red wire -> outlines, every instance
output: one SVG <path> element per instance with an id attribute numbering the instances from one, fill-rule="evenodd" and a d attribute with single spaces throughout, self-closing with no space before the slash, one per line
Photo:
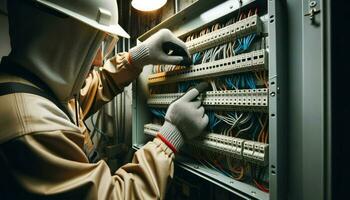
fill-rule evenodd
<path id="1" fill-rule="evenodd" d="M 218 166 L 219 168 L 223 170 L 224 169 L 223 166 L 218 162 L 220 161 L 214 160 L 214 164 Z"/>
<path id="2" fill-rule="evenodd" d="M 254 182 L 258 188 L 259 189 L 263 191 L 264 192 L 269 193 L 269 189 L 265 188 L 264 186 L 260 184 L 254 179 L 253 180 Z"/>

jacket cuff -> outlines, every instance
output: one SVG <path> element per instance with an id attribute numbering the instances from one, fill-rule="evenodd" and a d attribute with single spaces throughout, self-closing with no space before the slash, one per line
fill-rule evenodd
<path id="1" fill-rule="evenodd" d="M 150 64 L 149 60 L 150 54 L 149 48 L 145 45 L 143 44 L 141 44 L 137 46 L 132 48 L 129 52 L 130 54 L 130 60 L 131 64 L 139 68 L 143 68 L 144 65 Z"/>
<path id="2" fill-rule="evenodd" d="M 174 125 L 169 122 L 165 121 L 163 125 L 159 131 L 158 137 L 171 149 L 176 153 L 184 144 L 184 138 L 179 130 Z"/>

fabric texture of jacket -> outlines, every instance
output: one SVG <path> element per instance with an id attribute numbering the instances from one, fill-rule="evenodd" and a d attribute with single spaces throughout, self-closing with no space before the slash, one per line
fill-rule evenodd
<path id="1" fill-rule="evenodd" d="M 173 162 L 174 154 L 162 141 L 156 138 L 136 152 L 131 163 L 125 165 L 112 174 L 104 160 L 94 164 L 89 162 L 83 150 L 85 137 L 88 137 L 85 126 L 78 127 L 72 123 L 62 110 L 49 100 L 36 95 L 23 93 L 0 96 L 0 199 L 163 199 L 166 191 L 167 184 L 173 175 Z M 94 70 L 88 74 L 84 85 L 80 92 L 80 105 L 82 109 L 81 119 L 85 119 L 110 100 L 139 75 L 140 69 L 134 67 L 128 63 L 128 53 L 121 53 L 109 61 L 98 71 Z M 7 74 L 0 74 L 0 83 L 15 82 L 33 85 L 29 82 L 19 77 Z M 70 105 L 69 109 L 74 117 L 74 106 Z"/>

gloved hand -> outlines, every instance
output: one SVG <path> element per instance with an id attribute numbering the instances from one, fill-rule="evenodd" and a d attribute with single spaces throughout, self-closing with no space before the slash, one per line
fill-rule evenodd
<path id="1" fill-rule="evenodd" d="M 168 64 L 179 65 L 190 66 L 192 62 L 191 61 L 189 52 L 184 42 L 179 39 L 174 35 L 173 35 L 171 31 L 167 29 L 161 29 L 156 33 L 139 45 L 135 47 L 130 50 L 130 62 L 134 65 L 138 67 L 142 67 L 149 64 Z"/>
<path id="2" fill-rule="evenodd" d="M 196 99 L 200 93 L 204 91 L 208 86 L 207 82 L 202 82 L 204 83 L 199 84 L 194 88 L 190 90 L 177 100 L 170 104 L 165 116 L 165 121 L 163 125 L 159 131 L 158 137 L 164 142 L 176 153 L 183 145 L 185 140 L 191 139 L 197 136 L 203 132 L 209 121 L 208 116 L 204 113 L 204 108 L 201 104 L 201 100 Z"/>

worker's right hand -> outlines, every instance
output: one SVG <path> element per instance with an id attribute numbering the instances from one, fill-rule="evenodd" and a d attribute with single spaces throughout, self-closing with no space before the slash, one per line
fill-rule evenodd
<path id="1" fill-rule="evenodd" d="M 182 97 L 171 103 L 166 113 L 165 117 L 165 121 L 162 127 L 159 131 L 160 137 L 163 141 L 165 140 L 173 146 L 169 146 L 176 152 L 184 144 L 184 140 L 191 139 L 199 135 L 203 132 L 209 121 L 208 117 L 205 113 L 201 100 L 197 99 L 198 95 L 209 85 L 206 83 L 201 83 L 194 88 L 185 93 Z"/>
<path id="2" fill-rule="evenodd" d="M 139 45 L 135 47 L 130 50 L 130 60 L 132 64 L 137 66 L 142 67 L 149 64 L 163 64 L 182 65 L 187 66 L 191 65 L 191 61 L 189 52 L 184 42 L 177 38 L 170 30 L 166 29 L 161 29 L 156 33 L 146 40 Z"/>

